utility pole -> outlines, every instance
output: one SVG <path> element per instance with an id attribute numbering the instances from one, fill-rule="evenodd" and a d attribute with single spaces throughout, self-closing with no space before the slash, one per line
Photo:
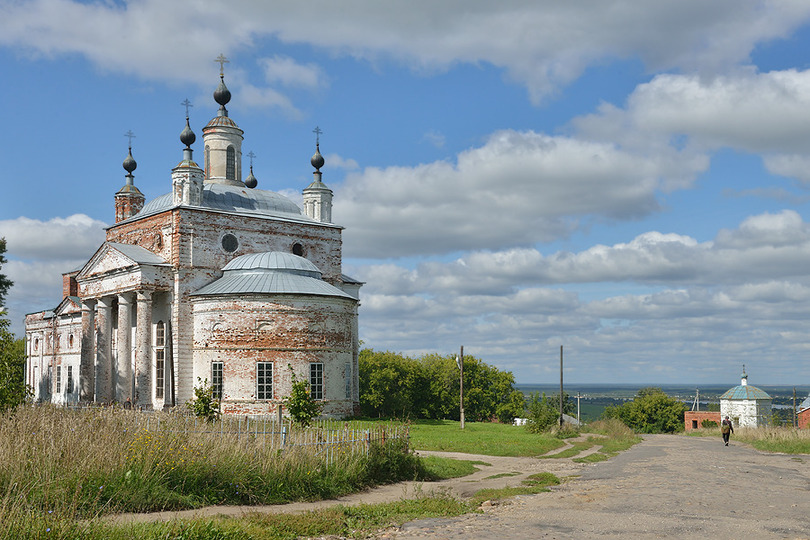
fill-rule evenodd
<path id="1" fill-rule="evenodd" d="M 464 403 L 463 376 L 463 361 L 464 357 L 463 352 L 463 344 L 460 348 L 460 353 L 457 359 L 458 366 L 460 370 L 460 429 L 464 430 L 465 426 Z"/>
<path id="2" fill-rule="evenodd" d="M 793 427 L 796 428 L 797 426 L 797 421 L 796 400 L 796 389 L 794 385 L 793 390 Z"/>
<path id="3" fill-rule="evenodd" d="M 577 399 L 577 424 L 581 426 L 580 411 L 580 400 L 581 396 L 579 391 L 578 390 Z"/>
<path id="4" fill-rule="evenodd" d="M 561 428 L 563 424 L 562 409 L 562 345 L 560 345 L 560 426 Z"/>

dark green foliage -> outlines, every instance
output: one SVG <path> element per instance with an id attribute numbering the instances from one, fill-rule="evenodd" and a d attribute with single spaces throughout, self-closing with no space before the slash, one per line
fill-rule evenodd
<path id="1" fill-rule="evenodd" d="M 15 338 L 8 330 L 9 323 L 6 319 L 0 318 L 0 410 L 7 410 L 23 403 L 30 395 L 30 390 L 24 383 L 25 359 L 24 340 Z"/>
<path id="2" fill-rule="evenodd" d="M 5 296 L 7 294 L 8 290 L 13 284 L 13 282 L 7 278 L 4 274 L 0 273 L 0 313 L 2 313 L 2 307 L 4 306 Z M 0 270 L 7 261 L 3 254 L 6 252 L 6 242 L 5 238 L 0 238 Z"/>
<path id="3" fill-rule="evenodd" d="M 619 406 L 607 408 L 602 417 L 606 419 L 615 418 L 620 420 L 636 432 L 641 433 L 672 433 L 684 430 L 683 416 L 686 408 L 684 403 L 668 396 L 658 387 L 648 387 L 639 390 L 634 400 Z"/>
<path id="4" fill-rule="evenodd" d="M 706 419 L 705 419 L 701 422 L 701 426 L 704 428 L 714 428 L 718 427 L 718 423 L 712 420 Z"/>
<path id="5" fill-rule="evenodd" d="M 543 394 L 541 398 L 537 393 L 532 393 L 529 400 L 527 420 L 528 418 L 527 428 L 530 432 L 537 433 L 543 432 L 554 426 L 559 425 L 559 404 L 558 399 L 556 402 L 548 398 Z"/>
<path id="6" fill-rule="evenodd" d="M 199 385 L 194 388 L 195 398 L 191 400 L 188 404 L 194 415 L 209 422 L 215 421 L 220 416 L 219 403 L 213 396 L 213 387 L 208 383 L 207 379 L 203 380 L 198 377 Z"/>
<path id="7" fill-rule="evenodd" d="M 311 397 L 309 390 L 309 383 L 304 380 L 298 380 L 293 372 L 292 377 L 292 384 L 290 396 L 287 403 L 288 411 L 295 422 L 303 426 L 308 426 L 314 419 L 320 415 L 322 404 Z"/>
<path id="8" fill-rule="evenodd" d="M 370 349 L 363 349 L 360 353 L 360 404 L 363 415 L 371 417 L 387 417 L 459 420 L 459 371 L 454 355 L 443 356 L 431 354 L 414 359 L 390 352 L 376 352 Z M 503 422 L 510 422 L 516 416 L 522 414 L 525 407 L 522 393 L 514 388 L 514 378 L 511 372 L 502 372 L 472 356 L 464 356 L 464 400 L 465 418 L 470 421 L 484 421 L 496 418 Z"/>

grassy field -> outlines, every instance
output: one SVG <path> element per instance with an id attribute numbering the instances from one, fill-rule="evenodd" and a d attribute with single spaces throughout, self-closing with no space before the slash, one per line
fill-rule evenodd
<path id="1" fill-rule="evenodd" d="M 461 431 L 459 422 L 446 420 L 430 421 L 417 420 L 412 422 L 411 433 L 411 447 L 421 450 L 448 451 L 497 456 L 536 456 L 544 454 L 563 445 L 563 441 L 550 435 L 529 433 L 525 428 L 506 424 L 488 423 L 466 423 L 465 429 Z"/>
<path id="2" fill-rule="evenodd" d="M 487 463 L 433 457 L 418 459 L 397 438 L 373 447 L 368 455 L 344 451 L 327 463 L 302 447 L 283 451 L 265 448 L 256 438 L 211 438 L 171 429 L 172 418 L 166 418 L 161 431 L 146 430 L 131 423 L 132 414 L 103 410 L 73 412 L 54 407 L 22 408 L 0 419 L 0 539 L 34 538 L 105 539 L 280 539 L 328 535 L 363 538 L 373 531 L 420 517 L 460 515 L 474 510 L 484 500 L 545 491 L 560 480 L 552 475 L 537 475 L 517 486 L 478 493 L 472 500 L 462 501 L 443 494 L 392 503 L 347 508 L 339 506 L 302 515 L 253 515 L 240 519 L 216 518 L 149 524 L 112 525 L 99 517 L 107 513 L 191 508 L 211 504 L 261 504 L 332 498 L 376 484 L 407 479 L 433 480 L 468 475 Z M 463 431 L 457 422 L 415 422 L 411 427 L 411 448 L 444 450 L 501 456 L 538 456 L 565 443 L 551 434 L 532 434 L 523 428 L 500 424 L 468 423 Z M 634 436 L 602 422 L 593 424 L 602 446 L 601 460 L 634 443 Z"/>
<path id="3" fill-rule="evenodd" d="M 763 427 L 755 429 L 745 428 L 737 428 L 731 438 L 746 443 L 761 451 L 791 454 L 810 454 L 810 430 L 798 430 L 791 427 Z M 719 428 L 706 428 L 687 432 L 688 436 L 711 437 L 720 438 Z"/>

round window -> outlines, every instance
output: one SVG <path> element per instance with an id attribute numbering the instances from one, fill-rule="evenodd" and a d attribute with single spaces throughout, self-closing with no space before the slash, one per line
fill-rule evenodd
<path id="1" fill-rule="evenodd" d="M 239 246 L 239 243 L 236 237 L 232 234 L 228 233 L 223 236 L 221 240 L 221 245 L 224 251 L 231 253 L 237 250 Z"/>

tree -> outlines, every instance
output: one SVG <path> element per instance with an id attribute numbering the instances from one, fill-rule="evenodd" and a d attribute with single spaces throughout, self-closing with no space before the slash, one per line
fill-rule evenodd
<path id="1" fill-rule="evenodd" d="M 7 278 L 4 274 L 0 273 L 0 308 L 5 305 L 5 295 L 7 294 L 8 290 L 13 284 L 13 282 Z M 6 242 L 5 238 L 0 238 L 0 271 L 7 260 L 3 255 L 6 251 Z M 0 309 L 0 313 L 2 313 L 2 309 Z"/>
<path id="2" fill-rule="evenodd" d="M 198 377 L 199 386 L 194 387 L 195 398 L 189 402 L 189 406 L 194 415 L 209 422 L 213 422 L 220 416 L 219 403 L 214 397 L 213 389 L 206 379 L 201 379 Z"/>
<path id="3" fill-rule="evenodd" d="M 673 433 L 684 429 L 683 415 L 686 408 L 684 403 L 668 396 L 658 387 L 648 387 L 639 390 L 634 400 L 616 407 L 608 407 L 603 414 L 603 418 L 617 418 L 635 431 L 642 433 Z"/>
<path id="4" fill-rule="evenodd" d="M 316 417 L 320 415 L 322 404 L 311 397 L 309 390 L 309 383 L 305 380 L 298 380 L 292 372 L 292 385 L 290 397 L 288 399 L 288 409 L 290 414 L 295 422 L 305 427 L 309 425 Z M 288 368 L 293 369 L 288 364 Z"/>
<path id="5" fill-rule="evenodd" d="M 16 339 L 8 330 L 9 322 L 0 316 L 0 410 L 7 410 L 23 403 L 31 394 L 24 381 L 25 365 L 24 339 Z"/>
<path id="6" fill-rule="evenodd" d="M 540 397 L 538 393 L 532 393 L 528 402 L 527 429 L 533 433 L 540 433 L 547 430 L 552 427 L 559 424 L 559 402 L 551 400 L 544 394 Z"/>

